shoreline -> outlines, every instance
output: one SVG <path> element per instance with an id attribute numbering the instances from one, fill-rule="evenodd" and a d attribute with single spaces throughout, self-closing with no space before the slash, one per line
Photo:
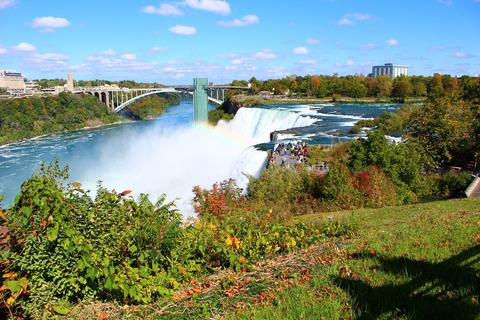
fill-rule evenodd
<path id="1" fill-rule="evenodd" d="M 129 122 L 133 122 L 136 120 L 127 120 L 123 121 L 118 121 L 111 123 L 104 123 L 96 125 L 88 125 L 84 127 L 76 129 L 71 130 L 57 131 L 43 134 L 39 135 L 33 137 L 15 141 L 9 142 L 5 144 L 0 144 L 0 149 L 12 144 L 19 143 L 27 141 L 39 139 L 39 138 L 53 134 L 60 133 L 71 132 L 90 129 L 94 128 L 107 126 L 111 125 L 124 123 Z M 94 121 L 96 120 L 91 120 Z"/>

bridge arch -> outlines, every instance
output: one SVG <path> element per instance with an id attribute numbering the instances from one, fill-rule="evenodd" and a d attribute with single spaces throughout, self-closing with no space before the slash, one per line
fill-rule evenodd
<path id="1" fill-rule="evenodd" d="M 159 93 L 170 92 L 174 92 L 178 93 L 183 92 L 193 95 L 193 92 L 188 90 L 177 90 L 174 88 L 164 88 L 154 91 L 152 91 L 136 96 L 120 105 L 115 108 L 114 107 L 114 111 L 118 113 L 120 111 L 130 104 L 137 100 L 138 100 L 147 96 Z M 208 100 L 221 105 L 222 101 L 211 97 L 208 97 Z"/>

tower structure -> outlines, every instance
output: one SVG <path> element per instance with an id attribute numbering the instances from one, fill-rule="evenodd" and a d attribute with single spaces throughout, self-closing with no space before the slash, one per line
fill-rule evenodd
<path id="1" fill-rule="evenodd" d="M 72 92 L 73 90 L 74 85 L 73 84 L 73 77 L 72 73 L 67 73 L 67 91 Z"/>
<path id="2" fill-rule="evenodd" d="M 194 95 L 193 99 L 194 105 L 194 123 L 208 123 L 208 98 L 206 89 L 205 89 L 208 83 L 208 78 L 194 78 Z"/>

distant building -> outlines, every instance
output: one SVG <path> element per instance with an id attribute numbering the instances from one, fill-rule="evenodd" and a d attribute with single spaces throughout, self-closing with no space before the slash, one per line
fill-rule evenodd
<path id="1" fill-rule="evenodd" d="M 381 66 L 373 66 L 372 69 L 372 78 L 376 77 L 380 75 L 387 75 L 391 77 L 392 78 L 402 75 L 408 76 L 408 72 L 409 66 L 403 65 L 397 65 L 390 63 L 386 63 L 385 65 Z"/>
<path id="2" fill-rule="evenodd" d="M 1 71 L 0 72 L 0 88 L 7 88 L 7 92 L 12 93 L 25 93 L 26 89 L 24 76 L 22 74 L 12 70 L 3 70 Z"/>

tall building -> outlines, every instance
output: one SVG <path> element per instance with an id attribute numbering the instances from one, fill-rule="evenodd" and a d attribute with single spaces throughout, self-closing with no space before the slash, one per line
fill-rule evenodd
<path id="1" fill-rule="evenodd" d="M 390 63 L 385 63 L 385 65 L 381 66 L 373 66 L 372 69 L 372 78 L 381 75 L 387 75 L 391 77 L 392 79 L 398 76 L 403 75 L 408 76 L 408 72 L 409 66 L 405 65 L 397 65 Z"/>
<path id="2" fill-rule="evenodd" d="M 12 93 L 25 93 L 26 88 L 24 76 L 22 74 L 12 70 L 1 70 L 0 73 L 0 88 L 7 88 L 7 92 Z"/>

